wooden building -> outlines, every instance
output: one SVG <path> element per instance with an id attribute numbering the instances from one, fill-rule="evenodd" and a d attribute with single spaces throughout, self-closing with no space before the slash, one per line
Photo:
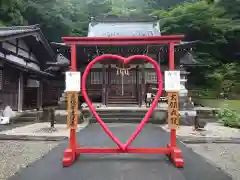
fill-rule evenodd
<path id="1" fill-rule="evenodd" d="M 125 65 L 121 64 L 116 61 L 106 60 L 105 60 L 100 64 L 95 64 L 90 73 L 87 82 L 87 88 L 89 96 L 93 102 L 100 102 L 104 105 L 117 104 L 135 104 L 141 106 L 144 104 L 144 98 L 147 91 L 151 91 L 155 88 L 150 88 L 150 86 L 154 86 L 157 80 L 155 71 L 151 64 L 145 63 L 141 60 Z M 104 17 L 92 18 L 89 24 L 88 37 L 101 37 L 132 36 L 160 36 L 161 33 L 158 19 L 151 17 L 143 19 L 135 19 L 112 17 Z M 90 44 L 86 42 L 82 45 L 77 46 L 77 60 L 78 70 L 82 72 L 88 63 L 97 56 L 104 54 L 117 54 L 126 57 L 138 54 L 144 54 L 153 58 L 159 63 L 162 72 L 168 69 L 168 45 L 144 45 L 132 46 L 120 45 Z M 175 45 L 175 57 L 176 69 L 181 69 L 182 87 L 185 87 L 187 73 L 184 67 L 193 65 L 197 63 L 194 59 L 191 53 L 194 42 L 183 42 Z M 63 43 L 52 43 L 52 46 L 58 54 L 59 52 L 68 59 L 70 59 L 70 47 Z"/>
<path id="2" fill-rule="evenodd" d="M 58 94 L 55 98 L 53 93 L 49 95 L 49 91 L 53 91 L 50 81 L 55 79 L 54 75 L 45 71 L 48 67 L 47 62 L 55 62 L 56 60 L 55 55 L 48 42 L 37 25 L 32 26 L 3 27 L 0 28 L 0 110 L 2 111 L 6 106 L 10 106 L 13 110 L 18 111 L 22 111 L 26 109 L 36 109 L 41 108 L 44 103 L 50 104 L 54 99 L 58 100 Z"/>

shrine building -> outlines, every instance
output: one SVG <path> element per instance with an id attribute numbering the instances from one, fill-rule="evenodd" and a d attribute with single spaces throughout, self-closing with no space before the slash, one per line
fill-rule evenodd
<path id="1" fill-rule="evenodd" d="M 102 104 L 104 106 L 109 106 L 114 105 L 123 106 L 126 104 L 139 106 L 141 107 L 145 105 L 145 96 L 147 92 L 155 92 L 157 80 L 155 70 L 150 63 L 146 63 L 142 60 L 130 62 L 130 64 L 124 65 L 119 62 L 106 59 L 100 63 L 95 64 L 88 76 L 87 83 L 87 89 L 90 99 L 94 102 Z M 88 37 L 128 37 L 135 36 L 139 37 L 148 36 L 161 36 L 161 29 L 159 19 L 153 17 L 149 17 L 142 19 L 117 17 L 115 16 L 107 16 L 103 17 L 91 18 L 88 31 Z M 127 57 L 134 55 L 146 55 L 157 61 L 164 76 L 164 71 L 168 70 L 169 44 L 139 45 L 127 45 L 91 44 L 86 44 L 84 45 L 77 45 L 77 71 L 83 72 L 87 64 L 97 56 L 105 54 L 115 54 Z M 182 41 L 179 44 L 175 44 L 174 49 L 174 54 L 175 68 L 181 72 L 181 88 L 180 95 L 182 100 L 186 99 L 187 95 L 186 85 L 188 72 L 186 70 L 187 67 L 194 66 L 198 63 L 193 57 L 192 52 L 192 48 L 196 42 L 186 42 Z M 71 55 L 71 47 L 64 43 L 51 42 L 51 46 L 58 55 L 59 63 L 53 64 L 49 71 L 53 72 L 58 75 L 58 79 L 62 79 L 61 90 L 64 91 L 64 75 L 65 71 L 69 70 Z M 166 95 L 164 92 L 162 95 L 163 99 Z"/>

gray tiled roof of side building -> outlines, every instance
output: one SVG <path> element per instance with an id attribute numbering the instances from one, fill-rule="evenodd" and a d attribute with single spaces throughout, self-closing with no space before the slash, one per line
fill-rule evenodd
<path id="1" fill-rule="evenodd" d="M 0 27 L 0 36 L 5 37 L 3 36 L 8 36 L 24 33 L 38 31 L 39 29 L 38 25 L 33 25 L 29 26 L 16 26 L 4 27 Z"/>

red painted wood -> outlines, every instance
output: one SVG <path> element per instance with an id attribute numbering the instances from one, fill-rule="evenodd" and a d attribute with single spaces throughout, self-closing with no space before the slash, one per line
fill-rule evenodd
<path id="1" fill-rule="evenodd" d="M 82 93 L 87 104 L 88 104 L 89 108 L 95 117 L 106 133 L 116 144 L 119 148 L 123 150 L 128 149 L 128 148 L 131 144 L 133 141 L 141 131 L 148 120 L 152 113 L 154 108 L 157 106 L 158 100 L 160 98 L 162 90 L 162 75 L 160 69 L 160 68 L 157 62 L 151 58 L 147 56 L 141 55 L 136 55 L 126 58 L 125 58 L 121 56 L 109 54 L 104 54 L 106 55 L 99 56 L 89 63 L 84 72 L 82 78 Z M 116 61 L 120 61 L 122 63 L 127 64 L 132 61 L 139 59 L 141 59 L 152 64 L 156 70 L 158 83 L 158 91 L 152 104 L 145 116 L 132 135 L 125 144 L 119 141 L 119 139 L 115 136 L 113 134 L 103 121 L 96 111 L 86 92 L 86 81 L 88 74 L 95 63 L 96 63 L 101 61 L 105 59 L 111 59 Z"/>
<path id="2" fill-rule="evenodd" d="M 173 70 L 175 69 L 174 56 L 174 45 L 175 44 L 171 43 L 169 45 L 169 70 Z M 170 136 L 170 142 L 172 147 L 175 147 L 176 145 L 176 129 L 171 129 Z"/>
<path id="3" fill-rule="evenodd" d="M 64 40 L 66 44 L 86 45 L 92 46 L 91 45 L 95 46 L 102 45 L 117 45 L 115 46 L 124 45 L 151 45 L 168 44 L 169 42 L 169 40 L 148 40 L 150 41 L 143 40 L 139 41 L 141 40 L 136 41 L 132 40 L 129 41 L 115 40 L 111 42 L 108 41 L 110 40 L 95 41 L 97 40 L 93 41 L 83 40 L 82 41 L 74 40 Z M 181 41 L 177 40 L 171 40 L 172 43 L 178 44 Z"/>
<path id="4" fill-rule="evenodd" d="M 169 154 L 170 156 L 171 149 L 169 148 L 129 148 L 125 150 L 124 150 L 117 148 L 110 148 L 92 147 L 81 147 L 76 149 L 77 154 L 86 153 L 134 153 L 151 154 Z"/>
<path id="5" fill-rule="evenodd" d="M 94 59 L 94 60 L 90 62 L 85 71 L 83 75 L 82 88 L 83 94 L 86 101 L 88 105 L 100 124 L 106 132 L 119 147 L 120 148 L 83 148 L 77 147 L 76 142 L 76 134 L 75 129 L 70 129 L 70 148 L 67 148 L 64 153 L 64 157 L 62 162 L 63 166 L 70 166 L 76 159 L 80 153 L 132 153 L 160 153 L 167 154 L 172 160 L 174 164 L 178 167 L 183 167 L 184 162 L 183 162 L 181 150 L 176 146 L 176 131 L 171 130 L 171 135 L 170 144 L 165 148 L 128 148 L 132 142 L 140 132 L 150 116 L 159 99 L 161 95 L 162 87 L 162 79 L 159 67 L 155 61 L 148 57 L 139 55 L 134 56 L 127 59 L 119 56 L 113 55 L 104 55 Z M 93 65 L 97 62 L 105 58 L 110 58 L 117 59 L 126 64 L 135 58 L 141 58 L 142 56 L 144 60 L 152 63 L 157 70 L 158 82 L 159 86 L 158 88 L 158 92 L 153 102 L 152 106 L 150 110 L 146 115 L 134 133 L 125 144 L 122 144 L 112 133 L 98 115 L 96 111 L 92 105 L 86 93 L 86 83 L 87 75 Z M 80 41 L 86 41 L 85 44 L 88 43 L 94 45 L 99 45 L 99 43 L 111 45 L 121 45 L 142 44 L 157 44 L 170 43 L 169 62 L 169 69 L 172 70 L 174 69 L 174 43 L 181 42 L 179 41 L 185 37 L 182 35 L 177 35 L 173 36 L 164 36 L 142 37 L 108 37 L 100 38 L 92 37 L 94 38 L 84 37 L 63 37 L 65 43 L 69 44 L 73 44 L 71 56 L 72 71 L 76 71 L 76 44 L 83 44 L 85 43 Z"/>
<path id="6" fill-rule="evenodd" d="M 141 41 L 156 40 L 160 41 L 161 40 L 168 40 L 168 44 L 171 41 L 179 41 L 183 39 L 184 37 L 184 35 L 164 35 L 162 36 L 130 36 L 112 37 L 62 37 L 62 38 L 65 42 L 70 41 L 109 41 L 110 44 L 112 40 L 113 41 L 117 41 L 115 40 L 122 41 Z"/>
<path id="7" fill-rule="evenodd" d="M 70 44 L 87 45 L 137 45 L 156 44 L 168 44 L 169 42 L 174 43 L 179 43 L 184 37 L 184 35 L 174 35 L 170 36 L 153 36 L 127 37 L 64 37 L 62 38 L 66 44 Z"/>

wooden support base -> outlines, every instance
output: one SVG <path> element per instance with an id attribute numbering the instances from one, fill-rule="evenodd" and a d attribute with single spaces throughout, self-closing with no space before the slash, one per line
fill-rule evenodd
<path id="1" fill-rule="evenodd" d="M 81 154 L 90 153 L 88 154 L 93 154 L 112 153 L 118 153 L 116 154 L 123 153 L 127 153 L 146 154 L 166 154 L 172 161 L 175 166 L 179 168 L 183 167 L 184 163 L 182 158 L 182 154 L 181 150 L 177 147 L 172 147 L 169 145 L 167 145 L 167 148 L 128 148 L 124 150 L 119 148 L 101 148 L 97 147 L 93 148 L 87 147 L 79 147 L 74 150 L 67 148 L 64 153 L 64 157 L 62 163 L 64 167 L 66 167 L 71 166 L 74 162 L 79 156 Z"/>

